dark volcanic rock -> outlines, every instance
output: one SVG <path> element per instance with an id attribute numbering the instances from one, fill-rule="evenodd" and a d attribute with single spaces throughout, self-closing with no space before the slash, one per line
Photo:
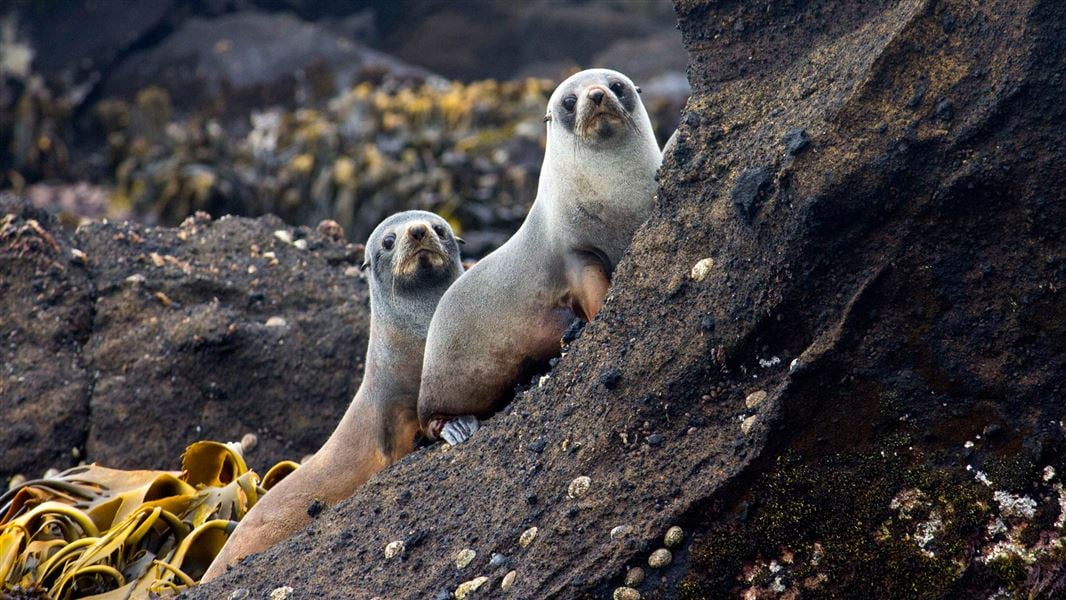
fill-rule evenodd
<path id="1" fill-rule="evenodd" d="M 31 478 L 39 476 L 49 467 L 64 468 L 78 463 L 71 449 L 84 450 L 92 377 L 83 359 L 81 349 L 92 328 L 92 285 L 83 266 L 71 258 L 69 238 L 53 217 L 9 195 L 0 195 L 0 363 L 0 414 L 4 418 L 0 430 L 0 483 L 4 484 L 11 475 L 21 473 Z"/>
<path id="2" fill-rule="evenodd" d="M 0 429 L 0 477 L 20 473 L 35 477 L 48 467 L 66 468 L 81 459 L 127 468 L 176 468 L 185 445 L 200 439 L 238 440 L 247 432 L 257 432 L 259 442 L 248 462 L 261 470 L 282 459 L 297 459 L 318 448 L 338 421 L 359 383 L 368 330 L 367 288 L 356 270 L 362 251 L 302 227 L 294 231 L 272 216 L 258 219 L 191 219 L 181 228 L 151 228 L 115 223 L 89 224 L 70 237 L 46 213 L 33 210 L 9 195 L 1 205 L 4 222 L 0 240 L 0 300 L 4 309 L 0 409 L 8 425 Z M 306 250 L 275 237 L 277 230 L 287 230 Z M 42 235 L 29 225 L 30 218 L 39 224 Z"/>
<path id="3" fill-rule="evenodd" d="M 1066 150 L 1061 134 L 1066 6 L 1049 0 L 761 4 L 679 0 L 677 8 L 687 47 L 694 94 L 682 129 L 685 163 L 666 157 L 656 209 L 616 272 L 611 299 L 541 387 L 533 387 L 459 448 L 426 448 L 379 474 L 352 498 L 319 519 L 314 538 L 301 534 L 185 597 L 221 598 L 240 585 L 261 596 L 280 585 L 292 585 L 295 599 L 328 593 L 348 597 L 426 598 L 476 575 L 456 572 L 449 558 L 460 548 L 511 556 L 515 598 L 603 598 L 621 585 L 628 566 L 645 562 L 671 524 L 687 532 L 670 565 L 651 574 L 639 589 L 645 598 L 774 597 L 780 594 L 826 597 L 988 597 L 1003 588 L 1024 597 L 1063 593 L 1056 485 L 1065 469 L 1061 400 L 1066 387 L 1065 340 L 1062 167 Z M 766 165 L 775 182 L 750 225 L 733 215 L 731 189 L 751 165 Z M 802 122 L 820 147 L 780 164 L 784 128 Z M 416 529 L 428 532 L 403 561 L 383 562 L 382 548 Z M 947 126 L 929 101 L 906 106 L 918 88 L 925 98 L 950 99 L 954 116 Z M 694 263 L 710 255 L 718 266 L 705 280 L 682 285 Z M 625 395 L 603 388 L 597 376 L 612 367 L 625 374 Z M 566 497 L 569 481 L 589 476 L 590 490 L 578 499 Z M 541 453 L 515 451 L 523 442 L 552 438 Z M 414 491 L 402 512 L 387 509 L 403 491 Z M 664 443 L 653 451 L 639 441 L 652 430 Z M 528 546 L 517 541 L 531 526 L 539 531 Z M 710 316 L 715 328 L 685 326 Z M 498 589 L 502 575 L 492 574 L 486 589 Z"/>

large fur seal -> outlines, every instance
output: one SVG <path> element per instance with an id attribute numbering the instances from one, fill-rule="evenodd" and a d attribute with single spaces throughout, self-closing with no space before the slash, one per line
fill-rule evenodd
<path id="1" fill-rule="evenodd" d="M 362 383 L 338 426 L 318 452 L 265 495 L 243 519 L 204 575 L 203 582 L 217 577 L 244 556 L 267 549 L 308 525 L 311 504 L 332 505 L 346 498 L 375 473 L 412 451 L 419 428 L 416 409 L 424 345 L 430 320 L 441 295 L 462 272 L 458 242 L 447 222 L 435 214 L 421 211 L 409 211 L 390 216 L 373 231 L 365 248 L 371 303 L 370 335 Z"/>
<path id="2" fill-rule="evenodd" d="M 547 145 L 534 204 L 520 229 L 502 246 L 471 268 L 444 294 L 432 321 L 427 341 L 417 415 L 428 438 L 443 437 L 452 444 L 464 440 L 477 428 L 477 417 L 489 415 L 533 366 L 559 354 L 561 336 L 574 317 L 590 321 L 603 305 L 612 273 L 634 233 L 652 209 L 656 171 L 663 159 L 637 87 L 624 75 L 613 70 L 591 69 L 572 75 L 553 92 L 547 112 Z"/>

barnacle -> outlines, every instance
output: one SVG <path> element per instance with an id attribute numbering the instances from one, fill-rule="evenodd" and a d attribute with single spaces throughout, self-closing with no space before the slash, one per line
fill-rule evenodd
<path id="1" fill-rule="evenodd" d="M 23 482 L 0 497 L 0 593 L 30 593 L 49 598 L 74 598 L 92 596 L 108 600 L 143 598 L 169 590 L 178 591 L 195 584 L 222 547 L 238 522 L 267 490 L 298 467 L 291 460 L 277 464 L 261 481 L 255 472 L 248 470 L 239 445 L 204 441 L 191 444 L 183 455 L 181 472 L 137 470 L 125 471 L 93 465 L 76 467 L 49 478 Z"/>

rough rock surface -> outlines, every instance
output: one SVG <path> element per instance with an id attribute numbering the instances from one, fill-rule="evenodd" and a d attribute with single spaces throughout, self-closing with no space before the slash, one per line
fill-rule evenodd
<path id="1" fill-rule="evenodd" d="M 95 223 L 68 235 L 54 219 L 9 195 L 0 199 L 0 215 L 6 215 L 0 238 L 0 301 L 4 307 L 0 408 L 6 423 L 0 430 L 0 477 L 18 473 L 36 477 L 48 467 L 64 468 L 85 460 L 126 468 L 176 468 L 185 445 L 200 439 L 238 440 L 247 432 L 257 432 L 259 445 L 247 458 L 252 466 L 264 469 L 280 459 L 298 459 L 318 448 L 338 421 L 360 381 L 369 325 L 366 285 L 357 272 L 362 249 L 304 228 L 290 229 L 277 219 L 193 218 L 180 228 L 146 228 L 123 223 Z M 37 222 L 40 233 L 27 224 Z"/>
<path id="2" fill-rule="evenodd" d="M 645 566 L 671 524 L 687 532 L 668 567 L 651 570 L 639 590 L 644 598 L 769 597 L 987 597 L 993 594 L 1048 596 L 1063 593 L 1063 509 L 1064 276 L 1062 164 L 1066 164 L 1066 145 L 1061 136 L 1066 5 L 1046 0 L 763 4 L 678 0 L 677 9 L 689 57 L 693 91 L 675 151 L 665 159 L 657 208 L 620 266 L 606 307 L 539 386 L 532 387 L 460 447 L 423 449 L 384 472 L 306 531 L 185 597 L 218 599 L 240 586 L 258 597 L 281 585 L 292 586 L 292 597 L 442 598 L 480 575 L 490 578 L 472 597 L 493 597 L 507 572 L 516 571 L 508 596 L 519 598 L 604 598 L 623 583 L 628 567 Z M 766 182 L 738 212 L 733 187 L 749 169 L 765 170 Z M 805 130 L 810 146 L 793 157 L 783 139 L 793 127 Z M 692 265 L 710 256 L 714 266 L 699 283 L 689 279 Z M 566 493 L 571 480 L 589 476 L 589 490 L 575 500 Z M 450 559 L 465 547 L 478 557 L 460 573 Z M 385 545 L 403 540 L 403 553 L 386 561 Z M 533 526 L 539 533 L 526 545 L 518 538 Z M 505 565 L 489 563 L 493 553 L 510 557 Z"/>

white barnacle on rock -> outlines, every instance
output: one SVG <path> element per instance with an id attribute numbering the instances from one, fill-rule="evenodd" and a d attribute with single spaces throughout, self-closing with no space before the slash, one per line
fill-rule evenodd
<path id="1" fill-rule="evenodd" d="M 488 577 L 482 576 L 460 584 L 455 591 L 454 595 L 457 600 L 462 600 L 472 593 L 477 590 L 488 581 Z"/>
<path id="2" fill-rule="evenodd" d="M 1018 496 L 1002 490 L 998 490 L 994 492 L 993 497 L 999 506 L 1001 514 L 1008 517 L 1031 519 L 1035 516 L 1037 502 L 1027 496 Z"/>
<path id="3" fill-rule="evenodd" d="M 691 279 L 697 282 L 702 282 L 707 278 L 714 266 L 714 262 L 712 258 L 704 258 L 697 262 L 692 268 L 690 274 Z"/>
<path id="4" fill-rule="evenodd" d="M 524 548 L 530 545 L 535 538 L 538 532 L 538 527 L 531 527 L 522 533 L 519 539 L 519 545 Z"/>
<path id="5" fill-rule="evenodd" d="M 763 368 L 767 368 L 775 366 L 781 363 L 781 359 L 777 356 L 773 356 L 769 359 L 758 358 L 759 365 Z"/>
<path id="6" fill-rule="evenodd" d="M 933 510 L 930 515 L 928 520 L 921 522 L 916 525 L 914 537 L 916 543 L 920 551 L 926 556 L 932 558 L 935 554 L 930 546 L 939 532 L 943 530 L 944 523 L 938 510 Z"/>
<path id="7" fill-rule="evenodd" d="M 1048 482 L 1052 480 L 1056 474 L 1055 468 L 1050 465 L 1048 465 L 1043 468 L 1042 477 L 1043 481 Z"/>
<path id="8" fill-rule="evenodd" d="M 390 560 L 404 551 L 405 546 L 403 541 L 397 540 L 386 545 L 384 553 L 386 560 Z"/>
<path id="9" fill-rule="evenodd" d="M 579 498 L 587 493 L 591 485 L 591 479 L 587 476 L 580 476 L 571 481 L 568 487 L 567 494 L 570 498 L 575 499 Z"/>
<path id="10" fill-rule="evenodd" d="M 476 552 L 469 548 L 464 548 L 457 553 L 454 558 L 454 564 L 459 569 L 463 569 L 471 563 L 476 556 Z"/>

